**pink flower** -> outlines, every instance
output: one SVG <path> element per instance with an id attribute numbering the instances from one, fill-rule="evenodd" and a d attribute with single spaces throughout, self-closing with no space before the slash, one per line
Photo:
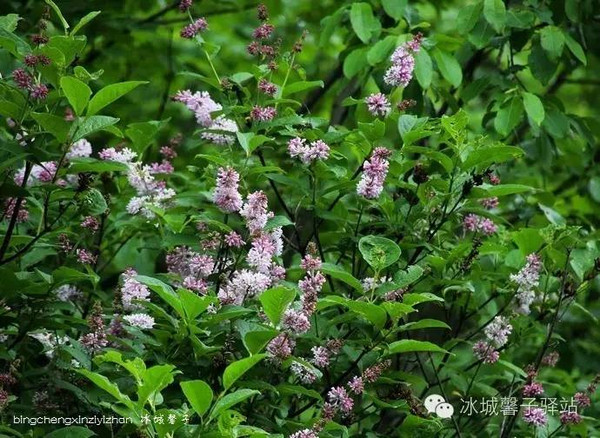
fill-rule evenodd
<path id="1" fill-rule="evenodd" d="M 497 316 L 484 330 L 485 335 L 496 348 L 503 347 L 501 346 L 505 345 L 512 330 L 512 326 L 505 317 L 501 316 Z"/>
<path id="2" fill-rule="evenodd" d="M 260 231 L 265 227 L 267 220 L 274 215 L 267 210 L 268 204 L 268 197 L 261 191 L 257 191 L 248 195 L 246 202 L 243 205 L 239 212 L 241 216 L 246 219 L 246 225 L 250 232 L 254 234 Z"/>
<path id="3" fill-rule="evenodd" d="M 573 397 L 573 398 L 577 404 L 578 405 L 583 408 L 591 406 L 591 401 L 588 395 L 582 392 L 577 392 Z"/>
<path id="4" fill-rule="evenodd" d="M 501 181 L 499 177 L 495 174 L 490 174 L 489 177 L 490 183 L 494 185 L 499 185 Z"/>
<path id="5" fill-rule="evenodd" d="M 29 89 L 32 84 L 33 80 L 31 76 L 25 70 L 21 69 L 17 69 L 12 72 L 13 79 L 18 87 L 25 89 Z"/>
<path id="6" fill-rule="evenodd" d="M 251 119 L 261 122 L 265 122 L 270 121 L 276 116 L 277 112 L 274 107 L 262 107 L 255 105 L 252 110 L 250 114 Z"/>
<path id="7" fill-rule="evenodd" d="M 185 12 L 189 10 L 192 5 L 192 0 L 181 0 L 178 7 L 181 12 Z"/>
<path id="8" fill-rule="evenodd" d="M 120 290 L 122 303 L 125 310 L 137 310 L 143 308 L 137 301 L 149 301 L 150 291 L 147 286 L 134 279 L 139 274 L 134 269 L 130 268 L 123 273 L 123 283 Z"/>
<path id="9" fill-rule="evenodd" d="M 287 329 L 291 331 L 296 334 L 301 334 L 305 333 L 310 330 L 311 325 L 307 315 L 302 312 L 293 309 L 289 309 L 284 313 L 281 324 L 283 328 Z"/>
<path id="10" fill-rule="evenodd" d="M 303 429 L 289 436 L 291 437 L 288 438 L 318 438 L 318 433 L 317 433 L 310 429 Z"/>
<path id="11" fill-rule="evenodd" d="M 499 203 L 499 201 L 497 197 L 492 197 L 490 198 L 486 198 L 481 200 L 480 202 L 484 208 L 489 209 L 493 209 L 498 207 Z"/>
<path id="12" fill-rule="evenodd" d="M 525 385 L 523 389 L 523 395 L 526 397 L 534 397 L 543 394 L 544 390 L 542 384 L 538 382 L 532 382 L 530 383 Z"/>
<path id="13" fill-rule="evenodd" d="M 4 216 L 5 220 L 11 220 L 15 207 L 17 203 L 17 198 L 12 197 L 6 199 L 5 204 L 5 209 Z M 29 218 L 29 211 L 25 208 L 27 201 L 24 199 L 22 199 L 16 219 L 17 223 L 21 223 L 26 222 Z"/>
<path id="14" fill-rule="evenodd" d="M 317 376 L 314 371 L 303 364 L 298 362 L 293 362 L 290 368 L 292 372 L 301 382 L 305 384 L 309 384 L 314 383 L 317 378 Z"/>
<path id="15" fill-rule="evenodd" d="M 374 383 L 381 375 L 385 370 L 391 366 L 391 361 L 389 359 L 374 365 L 368 368 L 363 372 L 362 377 L 363 380 L 369 383 Z"/>
<path id="16" fill-rule="evenodd" d="M 547 415 L 544 409 L 536 407 L 530 407 L 526 408 L 523 414 L 523 420 L 528 423 L 537 427 L 545 426 L 547 423 Z"/>
<path id="17" fill-rule="evenodd" d="M 74 143 L 73 143 L 65 157 L 69 159 L 80 157 L 87 157 L 91 156 L 92 152 L 92 147 L 89 141 L 85 139 L 81 139 Z"/>
<path id="18" fill-rule="evenodd" d="M 247 260 L 248 265 L 254 268 L 259 272 L 268 273 L 272 264 L 272 259 L 276 252 L 276 248 L 270 234 L 267 233 L 261 234 L 253 239 L 252 243 L 252 247 L 248 253 Z"/>
<path id="19" fill-rule="evenodd" d="M 368 199 L 377 199 L 383 190 L 383 185 L 388 171 L 389 163 L 387 159 L 391 154 L 391 151 L 382 147 L 377 147 L 373 152 L 370 159 L 363 164 L 363 173 L 357 187 L 357 193 L 362 196 Z"/>
<path id="20" fill-rule="evenodd" d="M 367 105 L 368 111 L 374 116 L 381 116 L 385 117 L 390 113 L 391 109 L 391 105 L 389 101 L 385 95 L 381 93 L 374 93 L 365 98 L 365 102 Z"/>
<path id="21" fill-rule="evenodd" d="M 470 231 L 479 231 L 486 235 L 490 235 L 495 233 L 497 231 L 497 227 L 494 222 L 487 218 L 483 218 L 474 214 L 468 214 L 463 220 L 463 228 L 465 232 Z"/>
<path id="22" fill-rule="evenodd" d="M 270 96 L 274 96 L 276 94 L 277 90 L 277 89 L 276 85 L 264 79 L 261 79 L 258 84 L 258 87 L 261 92 L 265 94 Z"/>
<path id="23" fill-rule="evenodd" d="M 245 243 L 242 239 L 242 238 L 237 232 L 233 231 L 229 232 L 224 238 L 224 240 L 227 246 L 232 247 L 239 248 L 245 244 Z"/>
<path id="24" fill-rule="evenodd" d="M 335 407 L 340 409 L 344 414 L 348 414 L 351 412 L 354 403 L 351 397 L 347 394 L 346 390 L 342 387 L 332 387 L 328 393 L 328 399 L 329 403 Z"/>
<path id="25" fill-rule="evenodd" d="M 81 249 L 77 249 L 76 253 L 77 257 L 79 263 L 92 265 L 96 263 L 97 259 L 97 256 L 96 256 L 90 252 L 85 249 L 79 248 Z"/>
<path id="26" fill-rule="evenodd" d="M 351 389 L 353 393 L 358 394 L 356 395 L 361 394 L 364 390 L 364 384 L 363 379 L 359 376 L 354 376 L 352 380 L 348 383 L 349 388 Z"/>
<path id="27" fill-rule="evenodd" d="M 265 291 L 271 284 L 271 278 L 264 274 L 243 269 L 244 270 L 235 271 L 232 278 L 228 279 L 224 286 L 220 289 L 217 296 L 222 305 L 231 304 L 240 305 L 244 302 L 246 298 L 250 298 L 258 295 Z"/>
<path id="28" fill-rule="evenodd" d="M 397 48 L 391 56 L 392 65 L 386 72 L 384 76 L 384 81 L 391 86 L 401 86 L 406 87 L 412 78 L 415 65 L 414 52 L 416 52 L 420 49 L 421 41 L 421 36 L 417 35 L 412 40 Z"/>
<path id="29" fill-rule="evenodd" d="M 301 268 L 307 271 L 312 270 L 319 270 L 321 267 L 321 259 L 318 257 L 314 257 L 310 254 L 306 254 L 302 260 L 301 264 Z"/>
<path id="30" fill-rule="evenodd" d="M 208 287 L 206 280 L 197 278 L 193 276 L 188 276 L 183 279 L 182 285 L 187 289 L 194 291 L 203 295 L 207 293 Z"/>
<path id="31" fill-rule="evenodd" d="M 306 140 L 298 137 L 295 137 L 288 142 L 288 152 L 292 158 L 299 157 L 304 164 L 309 164 L 317 159 L 327 159 L 329 156 L 330 149 L 327 144 L 320 140 L 315 141 L 310 143 L 310 145 L 306 144 Z"/>
<path id="32" fill-rule="evenodd" d="M 477 359 L 482 361 L 487 364 L 492 364 L 498 361 L 499 357 L 499 353 L 490 345 L 483 341 L 479 341 L 474 344 L 473 349 L 474 354 Z"/>
<path id="33" fill-rule="evenodd" d="M 84 228 L 88 229 L 94 233 L 98 230 L 100 225 L 98 221 L 95 217 L 91 216 L 86 216 L 80 225 L 83 229 Z"/>
<path id="34" fill-rule="evenodd" d="M 143 329 L 152 329 L 155 324 L 154 318 L 146 314 L 142 313 L 137 313 L 135 314 L 127 315 L 122 318 L 132 326 L 137 327 Z"/>
<path id="35" fill-rule="evenodd" d="M 128 148 L 123 148 L 118 150 L 113 147 L 102 149 L 98 154 L 100 159 L 104 160 L 121 162 L 122 163 L 130 163 L 137 157 L 137 153 Z"/>
<path id="36" fill-rule="evenodd" d="M 30 90 L 31 92 L 31 97 L 34 99 L 38 100 L 42 100 L 46 98 L 48 94 L 49 90 L 45 84 L 37 84 L 32 86 Z"/>
<path id="37" fill-rule="evenodd" d="M 197 34 L 206 30 L 208 26 L 207 21 L 203 18 L 199 18 L 192 23 L 186 26 L 182 29 L 180 33 L 181 37 L 185 38 L 190 39 L 194 38 Z"/>
<path id="38" fill-rule="evenodd" d="M 483 234 L 487 235 L 491 235 L 497 232 L 497 227 L 494 223 L 493 221 L 488 218 L 485 218 L 480 222 L 479 227 Z"/>
<path id="39" fill-rule="evenodd" d="M 327 348 L 320 346 L 316 346 L 311 349 L 313 354 L 313 358 L 311 361 L 314 365 L 320 368 L 325 368 L 329 366 L 330 360 L 330 352 Z"/>
<path id="40" fill-rule="evenodd" d="M 218 175 L 216 183 L 216 188 L 214 194 L 214 203 L 226 213 L 230 213 L 237 212 L 241 208 L 243 203 L 242 198 L 238 190 L 239 184 L 239 175 L 232 167 L 224 168 L 220 167 L 218 171 Z"/>
<path id="41" fill-rule="evenodd" d="M 560 413 L 560 420 L 562 424 L 577 424 L 581 422 L 582 420 L 581 415 L 576 412 L 575 412 L 564 411 Z"/>
<path id="42" fill-rule="evenodd" d="M 273 25 L 267 23 L 263 23 L 257 28 L 253 31 L 253 37 L 257 39 L 268 39 L 271 35 L 274 29 Z"/>
<path id="43" fill-rule="evenodd" d="M 286 333 L 280 333 L 278 336 L 271 340 L 267 346 L 266 351 L 275 359 L 281 361 L 286 359 L 292 355 L 293 350 L 295 346 L 295 341 Z"/>
<path id="44" fill-rule="evenodd" d="M 552 367 L 554 367 L 557 363 L 560 357 L 558 352 L 554 351 L 544 356 L 542 360 L 542 364 Z"/>
<path id="45" fill-rule="evenodd" d="M 210 127 L 213 123 L 212 117 L 211 113 L 222 110 L 222 106 L 214 101 L 208 92 L 197 92 L 193 93 L 189 90 L 184 90 L 176 93 L 172 100 L 183 103 L 195 114 L 198 124 L 206 128 Z"/>

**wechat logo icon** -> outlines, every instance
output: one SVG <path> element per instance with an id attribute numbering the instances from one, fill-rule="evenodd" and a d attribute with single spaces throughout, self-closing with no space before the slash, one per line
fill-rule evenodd
<path id="1" fill-rule="evenodd" d="M 435 413 L 439 417 L 445 419 L 452 417 L 454 413 L 454 409 L 452 405 L 446 402 L 444 398 L 440 395 L 436 394 L 431 394 L 425 399 L 424 404 L 425 407 L 429 413 Z"/>

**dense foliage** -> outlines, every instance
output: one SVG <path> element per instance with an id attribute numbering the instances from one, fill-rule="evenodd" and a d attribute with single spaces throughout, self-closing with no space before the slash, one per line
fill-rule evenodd
<path id="1" fill-rule="evenodd" d="M 598 436 L 598 425 L 600 252 L 597 230 L 600 198 L 598 95 L 599 6 L 594 0 L 415 2 L 403 0 L 250 2 L 246 1 L 7 1 L 0 6 L 0 198 L 0 411 L 2 436 L 294 437 L 485 436 Z"/>

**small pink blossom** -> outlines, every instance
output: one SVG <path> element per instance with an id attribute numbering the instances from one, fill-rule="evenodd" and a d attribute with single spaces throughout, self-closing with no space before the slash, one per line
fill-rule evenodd
<path id="1" fill-rule="evenodd" d="M 330 404 L 339 409 L 345 414 L 349 414 L 352 410 L 354 402 L 343 387 L 332 387 L 328 393 L 328 400 Z"/>
<path id="2" fill-rule="evenodd" d="M 287 329 L 291 331 L 296 334 L 301 334 L 305 333 L 310 330 L 311 325 L 309 320 L 307 316 L 302 312 L 293 309 L 289 309 L 284 313 L 281 324 L 283 328 Z"/>
<path id="3" fill-rule="evenodd" d="M 263 107 L 256 105 L 251 111 L 250 116 L 253 120 L 261 122 L 267 122 L 272 120 L 276 116 L 277 112 L 274 107 Z"/>
<path id="4" fill-rule="evenodd" d="M 98 230 L 100 226 L 99 222 L 95 217 L 91 216 L 86 216 L 80 225 L 83 228 L 89 229 L 92 233 L 94 233 Z"/>
<path id="5" fill-rule="evenodd" d="M 79 248 L 81 249 L 77 249 L 76 253 L 77 257 L 79 263 L 92 265 L 96 263 L 97 259 L 97 256 L 96 256 L 89 251 L 85 249 Z"/>
<path id="6" fill-rule="evenodd" d="M 473 351 L 476 358 L 486 364 L 492 364 L 498 361 L 499 357 L 499 353 L 490 345 L 483 341 L 477 341 L 473 346 Z"/>
<path id="7" fill-rule="evenodd" d="M 239 248 L 245 244 L 245 243 L 242 238 L 237 232 L 233 231 L 229 232 L 224 238 L 226 245 L 230 247 Z"/>
<path id="8" fill-rule="evenodd" d="M 214 194 L 214 201 L 217 206 L 227 213 L 237 212 L 241 208 L 243 203 L 242 198 L 238 190 L 239 184 L 239 175 L 232 167 L 224 168 L 220 167 L 218 171 L 218 175 L 216 183 L 216 188 Z"/>
<path id="9" fill-rule="evenodd" d="M 385 95 L 381 93 L 374 93 L 365 98 L 365 102 L 367 106 L 368 111 L 374 116 L 380 116 L 385 117 L 390 113 L 391 109 L 391 105 L 389 101 Z"/>
<path id="10" fill-rule="evenodd" d="M 383 190 L 383 185 L 388 171 L 389 163 L 387 159 L 391 154 L 391 151 L 382 147 L 377 147 L 373 152 L 370 159 L 363 164 L 363 173 L 357 187 L 357 193 L 362 196 L 368 199 L 374 199 L 378 198 Z"/>
<path id="11" fill-rule="evenodd" d="M 544 390 L 542 384 L 538 382 L 532 382 L 530 383 L 525 385 L 523 389 L 523 395 L 526 397 L 534 397 L 543 394 Z"/>
<path id="12" fill-rule="evenodd" d="M 364 390 L 364 384 L 363 379 L 359 376 L 354 376 L 352 380 L 348 383 L 349 388 L 351 389 L 354 394 L 361 394 Z"/>
<path id="13" fill-rule="evenodd" d="M 547 423 L 547 414 L 543 408 L 533 407 L 527 407 L 523 413 L 523 420 L 528 423 L 537 427 L 545 426 Z"/>

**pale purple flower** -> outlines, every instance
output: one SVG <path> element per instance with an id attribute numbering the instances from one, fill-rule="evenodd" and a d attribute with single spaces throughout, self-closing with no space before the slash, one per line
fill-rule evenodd
<path id="1" fill-rule="evenodd" d="M 89 251 L 85 249 L 79 248 L 76 252 L 78 262 L 82 264 L 87 264 L 92 265 L 96 263 L 97 258 L 94 254 Z"/>
<path id="2" fill-rule="evenodd" d="M 98 220 L 94 217 L 92 216 L 86 216 L 80 225 L 83 228 L 89 229 L 92 233 L 94 233 L 99 230 L 100 225 Z"/>
<path id="3" fill-rule="evenodd" d="M 463 228 L 465 232 L 469 231 L 473 232 L 475 231 L 479 231 L 486 235 L 494 234 L 497 230 L 497 226 L 488 218 L 483 218 L 477 215 L 473 214 L 468 214 L 463 220 Z"/>
<path id="4" fill-rule="evenodd" d="M 319 292 L 321 291 L 326 279 L 321 272 L 317 271 L 315 272 L 309 271 L 303 279 L 299 281 L 298 286 L 303 293 L 301 299 L 303 311 L 308 315 L 313 314 L 316 309 L 316 306 Z"/>
<path id="5" fill-rule="evenodd" d="M 311 325 L 309 320 L 306 314 L 300 311 L 289 309 L 284 313 L 281 323 L 282 327 L 291 331 L 296 334 L 301 334 L 305 333 L 310 330 Z"/>
<path id="6" fill-rule="evenodd" d="M 182 284 L 184 288 L 194 291 L 203 295 L 207 293 L 208 289 L 208 284 L 205 279 L 197 278 L 192 276 L 188 276 L 183 279 Z"/>
<path id="7" fill-rule="evenodd" d="M 487 364 L 492 364 L 498 361 L 499 357 L 499 353 L 493 348 L 493 346 L 483 341 L 477 341 L 473 346 L 473 350 L 474 354 L 477 359 L 482 361 Z"/>
<path id="8" fill-rule="evenodd" d="M 485 198 L 480 201 L 480 202 L 484 208 L 488 209 L 492 209 L 497 208 L 499 204 L 499 200 L 498 197 L 492 197 L 490 198 Z"/>
<path id="9" fill-rule="evenodd" d="M 580 413 L 575 412 L 564 411 L 560 413 L 560 420 L 562 424 L 576 424 L 580 423 L 582 420 Z"/>
<path id="10" fill-rule="evenodd" d="M 123 283 L 120 290 L 122 303 L 125 310 L 135 310 L 143 308 L 137 301 L 149 301 L 150 292 L 147 286 L 141 283 L 134 278 L 139 274 L 134 269 L 128 268 L 123 274 Z"/>
<path id="11" fill-rule="evenodd" d="M 387 70 L 384 76 L 384 81 L 391 86 L 401 86 L 406 87 L 412 78 L 415 65 L 414 52 L 417 52 L 420 48 L 421 40 L 421 36 L 417 35 L 410 41 L 397 48 L 393 53 L 390 58 L 392 62 L 392 66 Z"/>
<path id="12" fill-rule="evenodd" d="M 225 235 L 224 240 L 225 244 L 230 247 L 238 248 L 242 247 L 245 243 L 242 238 L 237 232 L 233 231 L 232 231 Z"/>
<path id="13" fill-rule="evenodd" d="M 37 84 L 32 86 L 30 90 L 30 94 L 32 98 L 38 100 L 42 100 L 46 98 L 49 92 L 48 87 L 44 84 Z"/>
<path id="14" fill-rule="evenodd" d="M 274 243 L 271 235 L 266 232 L 255 237 L 252 242 L 252 247 L 248 253 L 247 260 L 248 265 L 254 268 L 259 272 L 264 273 L 269 273 L 272 263 L 272 259 L 275 254 L 277 249 Z"/>
<path id="15" fill-rule="evenodd" d="M 352 380 L 348 383 L 348 386 L 354 394 L 358 395 L 362 393 L 364 390 L 364 384 L 363 379 L 359 376 L 354 376 Z"/>
<path id="16" fill-rule="evenodd" d="M 271 280 L 269 276 L 258 272 L 254 272 L 244 269 L 243 270 L 235 271 L 232 278 L 228 279 L 224 286 L 219 290 L 218 297 L 222 305 L 230 304 L 241 305 L 246 298 L 250 298 L 258 295 L 265 291 L 271 284 Z"/>
<path id="17" fill-rule="evenodd" d="M 141 329 L 152 329 L 155 324 L 154 318 L 146 314 L 142 313 L 134 313 L 136 314 L 127 315 L 122 318 L 132 326 L 137 327 Z"/>
<path id="18" fill-rule="evenodd" d="M 218 145 L 229 145 L 234 143 L 235 139 L 235 133 L 238 132 L 238 126 L 234 120 L 226 118 L 220 114 L 208 127 L 210 131 L 223 131 L 221 132 L 210 132 L 206 131 L 201 133 L 202 138 Z"/>
<path id="19" fill-rule="evenodd" d="M 381 93 L 374 93 L 365 98 L 365 102 L 367 106 L 368 111 L 374 116 L 381 116 L 385 117 L 390 113 L 391 109 L 391 105 L 389 101 L 385 95 Z"/>
<path id="20" fill-rule="evenodd" d="M 310 429 L 304 429 L 299 431 L 292 434 L 289 438 L 318 438 L 318 433 Z"/>
<path id="21" fill-rule="evenodd" d="M 239 174 L 231 167 L 224 168 L 220 167 L 218 171 L 216 186 L 213 199 L 215 204 L 225 212 L 230 213 L 237 212 L 241 208 L 243 203 L 241 195 L 238 190 L 239 186 Z"/>
<path id="22" fill-rule="evenodd" d="M 300 158 L 303 163 L 309 164 L 318 159 L 326 160 L 329 156 L 330 148 L 324 141 L 318 140 L 314 141 L 309 144 L 306 144 L 306 140 L 298 137 L 295 137 L 288 142 L 288 152 L 292 158 L 296 157 Z"/>
<path id="23" fill-rule="evenodd" d="M 79 341 L 86 350 L 91 353 L 96 353 L 109 345 L 108 340 L 104 331 L 93 331 L 82 336 Z"/>
<path id="24" fill-rule="evenodd" d="M 318 257 L 314 257 L 310 254 L 306 254 L 303 258 L 301 262 L 301 268 L 307 271 L 312 270 L 317 270 L 321 269 L 322 263 L 320 258 Z"/>
<path id="25" fill-rule="evenodd" d="M 169 174 L 174 172 L 174 168 L 170 161 L 166 161 L 168 160 L 164 160 L 160 163 L 156 163 L 158 162 L 152 163 L 150 165 L 150 173 L 153 174 Z"/>
<path id="26" fill-rule="evenodd" d="M 527 407 L 523 413 L 523 419 L 525 422 L 537 427 L 545 426 L 547 423 L 547 414 L 543 408 L 533 407 Z"/>
<path id="27" fill-rule="evenodd" d="M 290 369 L 295 376 L 304 384 L 310 384 L 316 382 L 317 376 L 313 370 L 301 363 L 295 361 L 291 364 Z"/>
<path id="28" fill-rule="evenodd" d="M 58 170 L 58 166 L 56 162 L 52 161 L 43 162 L 38 165 L 34 165 L 31 170 L 31 177 L 40 181 L 41 182 L 52 182 Z"/>
<path id="29" fill-rule="evenodd" d="M 256 39 L 266 39 L 270 37 L 274 29 L 273 25 L 267 23 L 263 23 L 257 28 L 253 31 L 253 37 Z"/>
<path id="30" fill-rule="evenodd" d="M 505 317 L 501 316 L 496 316 L 492 322 L 485 327 L 484 331 L 485 335 L 489 340 L 491 344 L 497 348 L 499 348 L 505 345 L 512 330 L 512 326 Z"/>
<path id="31" fill-rule="evenodd" d="M 316 346 L 311 349 L 313 356 L 311 362 L 316 366 L 320 368 L 328 368 L 330 361 L 330 351 L 325 347 L 320 346 Z"/>
<path id="32" fill-rule="evenodd" d="M 248 195 L 246 202 L 243 205 L 239 212 L 241 216 L 246 219 L 246 225 L 250 232 L 254 234 L 260 231 L 265 227 L 267 220 L 273 216 L 273 213 L 268 212 L 268 197 L 261 191 L 257 191 Z"/>
<path id="33" fill-rule="evenodd" d="M 192 93 L 189 89 L 177 92 L 173 99 L 175 101 L 183 103 L 195 114 L 198 124 L 208 129 L 213 123 L 211 113 L 222 110 L 222 106 L 214 101 L 206 91 Z"/>
<path id="34" fill-rule="evenodd" d="M 72 144 L 66 156 L 69 159 L 83 157 L 90 157 L 92 153 L 92 147 L 89 141 L 85 139 L 81 139 Z"/>
<path id="35" fill-rule="evenodd" d="M 190 39 L 194 38 L 197 34 L 206 30 L 208 26 L 207 21 L 203 18 L 199 18 L 192 23 L 186 26 L 182 29 L 180 33 L 181 37 L 185 38 Z"/>
<path id="36" fill-rule="evenodd" d="M 28 89 L 30 88 L 33 82 L 31 75 L 24 70 L 20 68 L 12 71 L 12 76 L 15 83 L 19 88 Z"/>
<path id="37" fill-rule="evenodd" d="M 523 395 L 526 397 L 534 397 L 543 394 L 544 390 L 542 384 L 538 382 L 532 382 L 525 385 L 524 386 L 523 391 Z"/>
<path id="38" fill-rule="evenodd" d="M 282 361 L 286 359 L 291 356 L 295 347 L 295 341 L 286 333 L 281 333 L 270 341 L 265 350 L 276 360 Z"/>
<path id="39" fill-rule="evenodd" d="M 581 407 L 585 408 L 591 406 L 591 402 L 590 398 L 586 393 L 582 392 L 578 392 L 574 394 L 573 398 L 576 403 Z"/>
<path id="40" fill-rule="evenodd" d="M 99 157 L 104 160 L 121 162 L 127 164 L 131 163 L 136 157 L 137 153 L 128 148 L 123 148 L 118 150 L 113 147 L 109 147 L 104 149 L 99 152 Z"/>
<path id="41" fill-rule="evenodd" d="M 362 379 L 369 383 L 374 383 L 381 375 L 385 370 L 391 366 L 391 360 L 388 359 L 382 362 L 376 364 L 366 369 L 362 374 Z"/>
<path id="42" fill-rule="evenodd" d="M 276 94 L 277 90 L 277 86 L 274 84 L 270 82 L 265 79 L 261 79 L 258 84 L 258 89 L 263 93 L 270 96 L 274 96 Z"/>
<path id="43" fill-rule="evenodd" d="M 492 220 L 488 218 L 483 218 L 485 219 L 482 219 L 479 225 L 480 230 L 483 234 L 487 235 L 491 235 L 497 232 L 497 227 Z"/>
<path id="44" fill-rule="evenodd" d="M 552 367 L 554 367 L 557 363 L 560 357 L 558 352 L 554 351 L 553 351 L 543 357 L 542 362 L 542 364 Z"/>
<path id="45" fill-rule="evenodd" d="M 192 5 L 192 0 L 181 0 L 178 6 L 178 7 L 181 12 L 185 12 L 189 10 Z"/>
<path id="46" fill-rule="evenodd" d="M 362 196 L 368 199 L 377 199 L 383 190 L 383 185 L 388 171 L 389 163 L 387 159 L 391 154 L 391 151 L 382 147 L 377 147 L 373 152 L 370 159 L 363 164 L 363 173 L 357 187 L 357 193 Z"/>
<path id="47" fill-rule="evenodd" d="M 529 314 L 531 304 L 535 301 L 536 297 L 535 289 L 539 284 L 539 280 L 541 268 L 541 259 L 534 253 L 527 256 L 527 263 L 517 274 L 513 274 L 510 276 L 510 280 L 517 284 L 518 288 L 515 297 L 517 301 L 517 312 L 523 314 Z"/>
<path id="48" fill-rule="evenodd" d="M 17 202 L 17 198 L 11 197 L 6 199 L 5 204 L 5 210 L 4 212 L 5 220 L 10 220 L 14 212 L 14 208 L 16 207 Z M 21 223 L 26 222 L 29 218 L 29 212 L 26 208 L 27 199 L 22 199 L 16 219 L 17 223 Z"/>
<path id="49" fill-rule="evenodd" d="M 277 112 L 274 107 L 263 107 L 255 105 L 251 111 L 250 115 L 251 119 L 256 121 L 263 122 L 267 122 L 272 120 L 276 116 Z"/>
<path id="50" fill-rule="evenodd" d="M 347 394 L 346 390 L 342 387 L 332 387 L 328 393 L 328 400 L 330 404 L 339 409 L 345 414 L 349 414 L 351 412 L 354 403 L 351 397 Z"/>
<path id="51" fill-rule="evenodd" d="M 200 254 L 186 247 L 176 247 L 174 250 L 167 254 L 166 258 L 167 268 L 170 273 L 178 274 L 183 278 L 187 277 L 200 278 L 204 278 L 211 274 L 214 269 L 215 263 L 214 259 L 210 255 L 204 254 Z"/>
<path id="52" fill-rule="evenodd" d="M 61 285 L 56 291 L 56 295 L 59 300 L 65 302 L 69 301 L 73 301 L 77 299 L 82 297 L 83 295 L 82 291 L 75 286 L 71 285 Z"/>

